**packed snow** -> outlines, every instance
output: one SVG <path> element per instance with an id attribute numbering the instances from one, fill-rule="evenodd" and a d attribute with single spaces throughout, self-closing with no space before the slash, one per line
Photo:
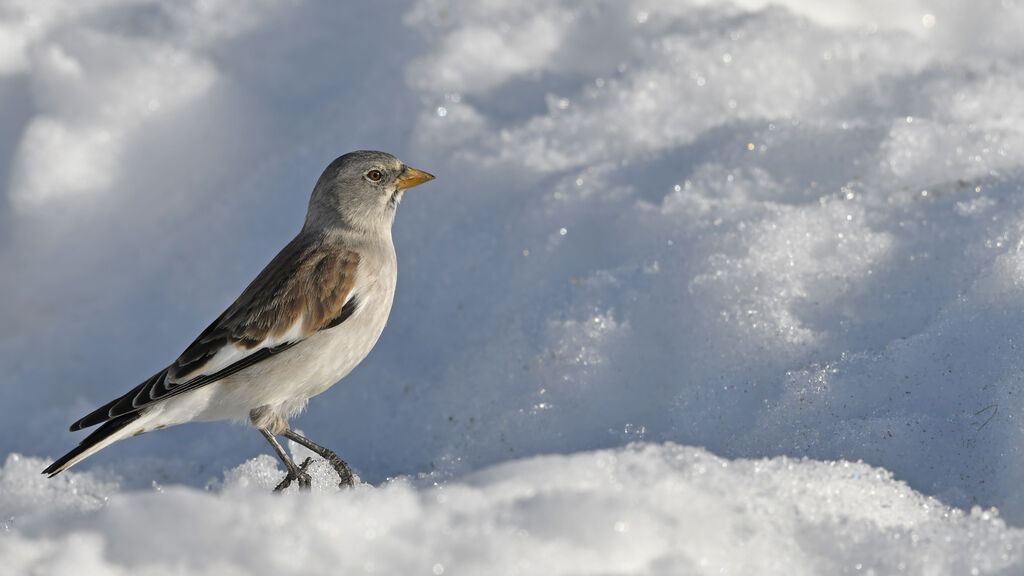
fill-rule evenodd
<path id="1" fill-rule="evenodd" d="M 97 0 L 70 3 L 8 0 L 0 4 L 0 288 L 0 574 L 996 574 L 1024 573 L 1024 256 L 1024 8 L 1011 1 L 641 1 L 399 0 L 372 3 Z M 299 229 L 313 183 L 331 159 L 353 149 L 381 149 L 438 178 L 407 193 L 394 226 L 400 281 L 389 326 L 369 359 L 292 423 L 352 463 L 361 483 L 339 491 L 325 462 L 313 463 L 314 492 L 269 494 L 285 472 L 253 429 L 225 423 L 191 424 L 119 442 L 52 480 L 38 472 L 82 439 L 66 426 L 172 361 Z"/>

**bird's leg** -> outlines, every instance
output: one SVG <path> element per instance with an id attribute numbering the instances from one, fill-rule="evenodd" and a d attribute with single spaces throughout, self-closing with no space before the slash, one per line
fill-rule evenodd
<path id="1" fill-rule="evenodd" d="M 286 477 L 275 487 L 274 492 L 279 492 L 289 487 L 293 480 L 297 480 L 300 490 L 310 490 L 311 484 L 311 478 L 305 470 L 313 459 L 307 457 L 301 465 L 297 466 L 281 445 L 273 434 L 267 428 L 259 428 L 260 431 L 271 445 L 280 459 L 284 464 L 288 471 Z"/>
<path id="2" fill-rule="evenodd" d="M 285 437 L 298 443 L 314 452 L 329 462 L 335 469 L 340 479 L 339 487 L 354 487 L 354 479 L 353 474 L 348 464 L 343 460 L 333 451 L 317 444 L 306 438 L 300 435 L 293 430 L 288 429 L 281 433 Z"/>
<path id="3" fill-rule="evenodd" d="M 311 478 L 305 471 L 312 461 L 312 457 L 307 457 L 301 465 L 297 466 L 297 472 L 290 471 L 282 481 L 275 487 L 274 492 L 281 492 L 290 486 L 293 478 L 297 478 L 299 482 L 299 487 L 300 491 L 309 491 L 311 486 Z"/>

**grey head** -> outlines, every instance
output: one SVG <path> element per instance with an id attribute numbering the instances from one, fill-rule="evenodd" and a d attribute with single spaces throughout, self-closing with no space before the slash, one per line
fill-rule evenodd
<path id="1" fill-rule="evenodd" d="M 305 225 L 305 229 L 316 228 L 339 227 L 352 229 L 369 234 L 390 232 L 397 207 L 401 200 L 405 190 L 433 179 L 432 175 L 405 165 L 397 158 L 387 153 L 376 151 L 356 151 L 344 155 L 331 162 L 321 175 L 312 193 Z"/>

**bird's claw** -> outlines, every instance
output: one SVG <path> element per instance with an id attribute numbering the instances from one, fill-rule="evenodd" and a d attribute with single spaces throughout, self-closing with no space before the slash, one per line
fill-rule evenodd
<path id="1" fill-rule="evenodd" d="M 336 471 L 340 479 L 339 488 L 354 488 L 354 476 L 348 464 L 335 453 L 330 450 L 326 450 L 324 456 Z"/>
<path id="2" fill-rule="evenodd" d="M 293 470 L 289 470 L 285 478 L 275 487 L 274 492 L 281 492 L 290 486 L 293 480 L 298 480 L 299 491 L 309 491 L 311 488 L 311 476 L 305 471 L 312 461 L 312 457 L 307 457 L 302 464 Z"/>

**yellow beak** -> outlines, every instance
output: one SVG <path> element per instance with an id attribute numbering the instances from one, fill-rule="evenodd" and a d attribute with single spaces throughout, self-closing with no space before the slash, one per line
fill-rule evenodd
<path id="1" fill-rule="evenodd" d="M 435 177 L 430 174 L 410 167 L 406 167 L 401 176 L 397 179 L 396 184 L 397 189 L 403 190 L 411 188 L 434 179 Z"/>

